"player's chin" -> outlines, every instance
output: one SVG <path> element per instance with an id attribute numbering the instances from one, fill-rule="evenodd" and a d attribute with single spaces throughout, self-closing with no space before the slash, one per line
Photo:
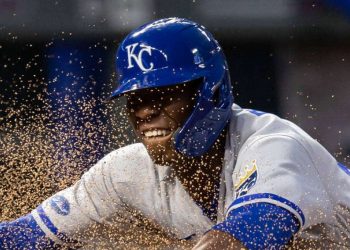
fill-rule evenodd
<path id="1" fill-rule="evenodd" d="M 147 150 L 153 161 L 157 164 L 163 165 L 167 165 L 171 164 L 171 162 L 175 155 L 175 150 L 172 135 L 172 133 L 168 135 L 160 137 L 148 138 L 143 137 L 142 140 L 143 144 L 146 146 Z"/>

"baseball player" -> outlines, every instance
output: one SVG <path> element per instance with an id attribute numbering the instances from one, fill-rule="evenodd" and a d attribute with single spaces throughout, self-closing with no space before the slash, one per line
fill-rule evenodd
<path id="1" fill-rule="evenodd" d="M 204 27 L 186 19 L 169 18 L 156 21 L 140 27 L 129 34 L 120 45 L 116 57 L 119 87 L 112 93 L 112 98 L 126 97 L 129 117 L 140 142 L 111 152 L 90 169 L 75 185 L 59 192 L 45 201 L 30 213 L 14 221 L 2 223 L 0 229 L 2 248 L 68 248 L 93 247 L 106 242 L 114 248 L 143 248 L 154 244 L 164 248 L 172 249 L 184 242 L 190 242 L 195 249 L 279 249 L 289 246 L 299 248 L 350 249 L 350 171 L 336 160 L 315 140 L 294 124 L 271 114 L 242 108 L 234 104 L 228 69 L 222 49 L 214 38 Z"/>

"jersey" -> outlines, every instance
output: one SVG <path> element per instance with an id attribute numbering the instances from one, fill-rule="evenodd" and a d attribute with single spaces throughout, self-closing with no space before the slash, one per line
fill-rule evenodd
<path id="1" fill-rule="evenodd" d="M 224 183 L 222 187 L 223 201 L 219 209 L 223 215 L 222 221 L 231 213 L 249 204 L 271 204 L 282 207 L 292 213 L 298 221 L 300 226 L 294 236 L 293 247 L 338 249 L 342 247 L 346 249 L 350 248 L 350 170 L 336 161 L 324 147 L 296 125 L 275 115 L 253 110 L 243 109 L 237 105 L 233 105 L 233 114 L 230 126 L 225 156 Z"/>
<path id="2" fill-rule="evenodd" d="M 58 244 L 63 245 L 73 240 L 87 245 L 104 244 L 112 237 L 119 243 L 128 240 L 133 242 L 122 247 L 140 246 L 138 236 L 148 234 L 152 231 L 170 239 L 183 239 L 193 234 L 202 234 L 214 224 L 203 215 L 201 210 L 191 199 L 178 180 L 172 178 L 170 167 L 166 166 L 154 165 L 146 149 L 140 142 L 125 147 L 112 152 L 101 160 L 86 173 L 82 177 L 75 185 L 54 195 L 32 212 L 33 217 L 44 232 Z M 108 224 L 115 230 L 109 233 Z M 153 236 L 147 238 L 149 242 Z"/>
<path id="3" fill-rule="evenodd" d="M 142 143 L 137 143 L 115 150 L 102 159 L 86 173 L 82 177 L 75 185 L 56 194 L 47 200 L 31 213 L 30 217 L 50 240 L 61 245 L 71 245 L 78 244 L 93 247 L 104 242 L 109 242 L 131 246 L 142 246 L 142 240 L 136 240 L 138 236 L 147 234 L 152 236 L 147 241 L 159 234 L 170 240 L 198 238 L 210 229 L 220 230 L 230 233 L 250 249 L 259 248 L 259 242 L 252 246 L 252 237 L 260 238 L 250 226 L 254 224 L 254 228 L 262 223 L 281 221 L 291 220 L 295 221 L 295 226 L 286 225 L 291 228 L 295 228 L 293 242 L 295 246 L 310 244 L 331 248 L 350 247 L 350 183 L 350 171 L 338 162 L 315 140 L 294 124 L 271 114 L 241 108 L 234 104 L 232 108 L 232 115 L 227 135 L 224 163 L 222 170 L 217 205 L 217 220 L 211 220 L 185 190 L 178 179 L 171 174 L 171 167 L 154 164 Z M 262 222 L 257 217 L 262 212 L 272 217 Z M 283 245 L 287 241 L 280 242 L 277 238 L 277 246 Z M 110 238 L 111 227 L 114 237 Z"/>

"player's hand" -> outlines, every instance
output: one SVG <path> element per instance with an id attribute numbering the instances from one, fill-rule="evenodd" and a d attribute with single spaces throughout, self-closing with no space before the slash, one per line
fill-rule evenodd
<path id="1" fill-rule="evenodd" d="M 192 249 L 193 250 L 207 250 L 226 249 L 235 250 L 240 249 L 238 250 L 245 249 L 245 248 L 240 242 L 233 237 L 227 233 L 216 230 L 211 230 L 204 235 Z"/>

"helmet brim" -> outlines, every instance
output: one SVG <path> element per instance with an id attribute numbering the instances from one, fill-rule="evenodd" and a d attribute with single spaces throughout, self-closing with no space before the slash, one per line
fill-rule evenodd
<path id="1" fill-rule="evenodd" d="M 200 78 L 204 76 L 206 71 L 202 69 L 195 72 L 189 72 L 182 70 L 177 70 L 171 71 L 170 75 L 168 67 L 167 69 L 158 69 L 153 72 L 149 72 L 144 75 L 140 75 L 126 81 L 120 83 L 118 88 L 114 91 L 110 97 L 110 99 L 118 98 L 123 95 L 128 93 L 146 89 L 151 88 L 157 88 L 177 85 Z"/>

